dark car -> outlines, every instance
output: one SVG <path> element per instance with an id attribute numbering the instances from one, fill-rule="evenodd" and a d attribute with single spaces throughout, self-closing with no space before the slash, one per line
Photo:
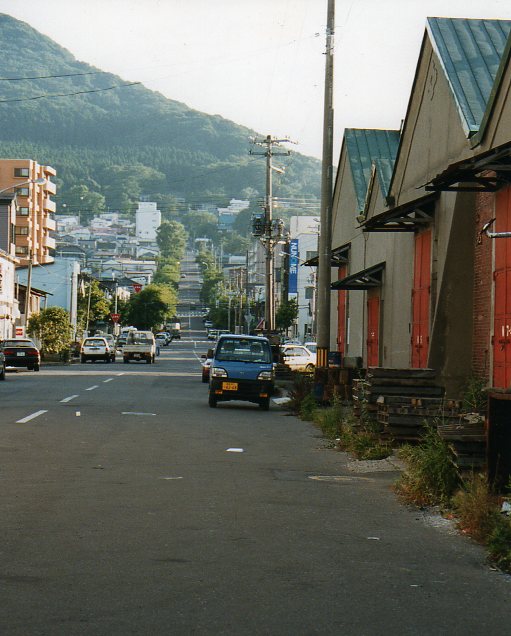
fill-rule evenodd
<path id="1" fill-rule="evenodd" d="M 4 353 L 0 350 L 0 381 L 1 381 L 5 380 L 6 376 L 6 370 L 5 357 Z"/>
<path id="2" fill-rule="evenodd" d="M 0 344 L 0 348 L 5 356 L 5 365 L 8 367 L 25 368 L 36 371 L 40 371 L 40 352 L 34 343 L 29 339 L 12 339 L 5 340 Z"/>

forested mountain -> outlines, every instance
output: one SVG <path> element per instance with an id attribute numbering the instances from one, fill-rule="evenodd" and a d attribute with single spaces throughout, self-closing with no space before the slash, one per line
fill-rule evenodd
<path id="1" fill-rule="evenodd" d="M 0 158 L 30 158 L 55 167 L 58 172 L 58 205 L 66 202 L 68 211 L 84 202 L 84 193 L 97 193 L 96 200 L 113 209 L 129 210 L 141 195 L 158 201 L 164 210 L 173 206 L 174 197 L 180 197 L 191 203 L 211 201 L 222 204 L 232 197 L 244 197 L 248 192 L 264 194 L 265 180 L 263 159 L 249 156 L 249 138 L 255 132 L 220 117 L 204 114 L 138 85 L 119 87 L 129 82 L 77 60 L 66 50 L 25 23 L 0 13 L 0 81 L 0 93 Z M 280 196 L 319 196 L 321 162 L 294 152 L 285 162 L 286 172 L 276 187 Z M 68 96 L 83 91 L 99 91 Z M 41 78 L 49 75 L 62 77 Z"/>

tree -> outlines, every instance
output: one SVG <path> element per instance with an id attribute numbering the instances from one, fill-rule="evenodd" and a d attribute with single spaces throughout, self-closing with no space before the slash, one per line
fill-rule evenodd
<path id="1" fill-rule="evenodd" d="M 133 325 L 142 330 L 152 330 L 159 327 L 165 322 L 168 317 L 174 315 L 177 303 L 177 296 L 175 290 L 168 286 L 156 284 L 152 284 L 147 286 L 138 293 L 133 295 L 126 307 L 125 312 L 125 322 Z"/>
<path id="2" fill-rule="evenodd" d="M 66 208 L 70 213 L 79 215 L 81 224 L 85 225 L 96 215 L 105 211 L 105 198 L 101 193 L 90 191 L 86 185 L 81 184 L 75 185 L 69 189 L 66 199 Z"/>
<path id="3" fill-rule="evenodd" d="M 294 322 L 298 316 L 298 305 L 296 299 L 293 298 L 285 302 L 281 303 L 276 312 L 275 320 L 277 329 L 283 330 L 284 331 L 291 327 Z"/>
<path id="4" fill-rule="evenodd" d="M 88 283 L 84 290 L 79 292 L 78 297 L 77 322 L 79 330 L 88 329 L 89 325 L 99 320 L 104 320 L 111 310 L 111 303 L 106 297 L 97 280 L 92 278 Z"/>
<path id="5" fill-rule="evenodd" d="M 70 321 L 69 313 L 61 307 L 49 307 L 36 314 L 33 314 L 29 319 L 27 333 L 31 336 L 38 339 L 41 344 L 41 355 L 49 354 L 60 353 L 69 348 L 72 335 L 72 328 Z"/>
<path id="6" fill-rule="evenodd" d="M 176 221 L 164 221 L 157 230 L 157 236 L 156 241 L 163 257 L 179 260 L 182 258 L 186 246 L 187 234 L 183 224 Z"/>

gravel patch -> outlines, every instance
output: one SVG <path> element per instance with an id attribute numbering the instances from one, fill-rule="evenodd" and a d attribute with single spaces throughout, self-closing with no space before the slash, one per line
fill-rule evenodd
<path id="1" fill-rule="evenodd" d="M 357 473 L 386 472 L 392 472 L 401 471 L 405 468 L 403 462 L 394 456 L 393 456 L 380 460 L 354 460 L 348 461 L 347 468 L 349 471 Z"/>

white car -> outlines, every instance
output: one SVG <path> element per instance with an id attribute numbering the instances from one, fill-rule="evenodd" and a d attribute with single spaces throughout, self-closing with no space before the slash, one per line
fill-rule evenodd
<path id="1" fill-rule="evenodd" d="M 103 360 L 108 363 L 115 362 L 115 348 L 110 346 L 106 339 L 103 337 L 95 336 L 97 337 L 87 337 L 82 343 L 80 351 L 80 359 L 83 364 L 89 360 L 93 361 L 98 360 Z"/>
<path id="2" fill-rule="evenodd" d="M 316 353 L 311 352 L 308 348 L 303 345 L 289 344 L 281 346 L 281 350 L 284 362 L 291 370 L 312 372 L 316 365 Z"/>

